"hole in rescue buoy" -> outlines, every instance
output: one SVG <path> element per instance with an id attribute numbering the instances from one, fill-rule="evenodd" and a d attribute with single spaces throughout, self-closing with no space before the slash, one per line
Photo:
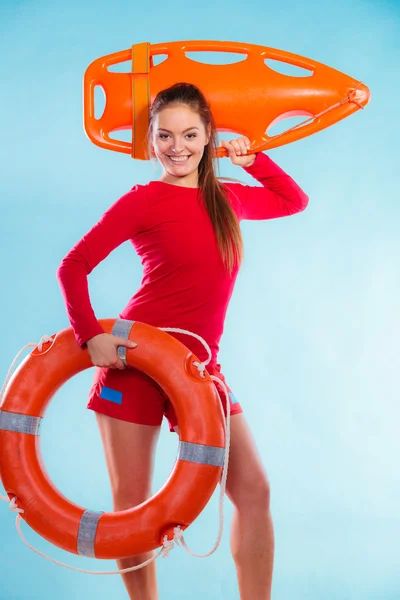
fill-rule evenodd
<path id="1" fill-rule="evenodd" d="M 217 132 L 218 146 L 222 146 L 221 141 L 222 140 L 229 142 L 235 139 L 243 137 L 250 137 L 242 133 L 237 132 L 230 130 L 225 131 L 223 130 L 218 130 Z M 248 139 L 250 139 L 250 143 L 252 142 L 251 138 Z"/>
<path id="2" fill-rule="evenodd" d="M 101 119 L 104 113 L 106 104 L 106 97 L 104 88 L 100 85 L 96 85 L 94 91 L 94 116 L 96 120 Z"/>
<path id="3" fill-rule="evenodd" d="M 264 62 L 268 67 L 277 72 L 284 75 L 294 77 L 303 77 L 303 78 L 312 76 L 315 71 L 300 67 L 284 61 L 267 58 Z"/>
<path id="4" fill-rule="evenodd" d="M 131 59 L 124 61 L 120 62 L 110 65 L 107 66 L 107 70 L 110 72 L 121 73 L 131 73 L 132 71 L 132 60 Z"/>
<path id="5" fill-rule="evenodd" d="M 133 129 L 129 128 L 127 129 L 123 129 L 109 132 L 109 137 L 114 140 L 119 141 L 128 142 L 128 143 L 132 142 L 132 130 Z"/>
<path id="6" fill-rule="evenodd" d="M 164 62 L 168 59 L 168 55 L 166 54 L 158 54 L 160 55 L 155 55 L 151 57 L 152 63 L 153 66 L 155 67 Z"/>
<path id="7" fill-rule="evenodd" d="M 229 52 L 215 51 L 189 51 L 185 53 L 186 57 L 195 62 L 206 64 L 215 65 L 233 64 L 245 61 L 247 58 L 247 54 Z"/>
<path id="8" fill-rule="evenodd" d="M 280 116 L 271 123 L 265 132 L 268 136 L 272 137 L 281 134 L 285 132 L 293 127 L 298 126 L 303 127 L 306 123 L 310 124 L 313 122 L 308 120 L 313 116 L 309 113 L 300 111 L 293 111 L 284 114 Z"/>

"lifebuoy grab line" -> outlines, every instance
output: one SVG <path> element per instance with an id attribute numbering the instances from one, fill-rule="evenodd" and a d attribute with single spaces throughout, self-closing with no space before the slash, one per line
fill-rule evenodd
<path id="1" fill-rule="evenodd" d="M 180 544 L 189 554 L 197 558 L 206 558 L 215 552 L 219 545 L 222 537 L 224 521 L 224 499 L 228 469 L 230 442 L 230 402 L 228 389 L 223 381 L 218 377 L 211 375 L 211 379 L 220 385 L 225 394 L 227 414 L 225 421 L 225 448 L 214 448 L 222 452 L 210 454 L 211 446 L 203 446 L 203 450 L 208 456 L 205 461 L 203 456 L 196 456 L 196 451 L 193 444 L 180 441 L 178 458 L 195 462 L 199 461 L 223 467 L 220 483 L 219 506 L 219 529 L 215 544 L 208 553 L 200 555 L 192 551 L 188 546 L 184 538 L 182 529 L 178 526 L 174 528 L 172 540 L 165 535 L 160 549 L 150 559 L 132 567 L 111 571 L 92 571 L 76 568 L 56 560 L 44 554 L 27 542 L 21 530 L 21 516 L 24 512 L 23 508 L 18 507 L 16 495 L 11 497 L 0 495 L 0 499 L 9 503 L 9 509 L 16 514 L 16 529 L 22 541 L 28 548 L 52 563 L 74 571 L 95 575 L 110 575 L 121 574 L 141 569 L 154 561 L 162 554 L 165 558 L 175 546 Z M 30 343 L 25 345 L 17 354 L 9 368 L 6 378 L 0 392 L 0 430 L 15 431 L 30 434 L 35 436 L 39 434 L 42 417 L 33 417 L 26 415 L 8 413 L 1 410 L 4 399 L 5 392 L 18 362 L 25 350 L 32 347 L 42 353 L 46 352 L 51 348 L 43 349 L 44 345 L 48 343 L 53 344 L 57 336 L 51 336 L 43 335 L 38 344 Z M 82 551 L 78 554 L 94 557 L 93 546 L 97 523 L 102 512 L 86 510 L 82 517 L 80 531 L 82 538 L 79 542 Z M 212 357 L 210 348 L 205 340 L 200 336 L 192 332 L 178 328 L 160 328 L 162 331 L 192 336 L 200 342 L 207 351 L 208 357 L 204 362 L 192 361 L 201 377 L 205 377 L 205 370 Z M 121 320 L 117 320 L 113 329 L 114 334 L 123 337 L 128 337 L 133 322 Z M 121 359 L 126 363 L 126 347 L 119 346 L 117 351 Z"/>

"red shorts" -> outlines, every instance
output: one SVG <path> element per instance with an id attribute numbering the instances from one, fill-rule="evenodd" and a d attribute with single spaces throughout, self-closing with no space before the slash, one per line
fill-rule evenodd
<path id="1" fill-rule="evenodd" d="M 134 368 L 129 367 L 124 370 L 105 368 L 96 368 L 94 380 L 89 396 L 87 408 L 111 417 L 134 423 L 148 425 L 160 425 L 164 415 L 167 419 L 172 432 L 177 424 L 175 412 L 171 403 L 162 388 L 151 378 L 142 372 Z M 242 409 L 229 387 L 227 386 L 230 399 L 230 409 L 231 415 L 241 413 Z M 224 377 L 220 370 L 220 364 L 212 367 L 208 365 L 207 370 L 209 374 L 218 377 L 227 385 Z M 217 390 L 219 394 L 225 414 L 226 414 L 226 401 L 225 394 L 216 381 Z"/>

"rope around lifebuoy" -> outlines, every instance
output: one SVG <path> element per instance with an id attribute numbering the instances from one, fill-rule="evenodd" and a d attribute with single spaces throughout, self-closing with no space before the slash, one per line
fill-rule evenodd
<path id="1" fill-rule="evenodd" d="M 179 544 L 192 556 L 199 558 L 206 558 L 216 551 L 221 541 L 224 521 L 224 498 L 228 471 L 230 440 L 230 403 L 229 394 L 226 384 L 216 376 L 210 375 L 211 379 L 219 383 L 224 392 L 226 399 L 226 408 L 227 412 L 225 424 L 225 455 L 220 487 L 219 510 L 219 529 L 216 542 L 211 550 L 203 555 L 196 554 L 189 548 L 183 536 L 183 532 L 179 526 L 174 528 L 174 539 L 170 540 L 165 535 L 161 549 L 149 559 L 138 565 L 124 569 L 112 571 L 92 571 L 76 568 L 51 558 L 29 544 L 23 535 L 21 528 L 21 514 L 25 511 L 16 505 L 16 496 L 11 499 L 6 496 L 0 495 L 0 499 L 9 503 L 10 510 L 16 513 L 16 529 L 23 543 L 31 550 L 52 563 L 74 571 L 94 575 L 111 575 L 122 574 L 140 569 L 152 563 L 162 554 L 165 559 L 174 547 Z M 0 408 L 1 408 L 5 391 L 19 358 L 27 348 L 36 347 L 41 351 L 44 343 L 55 340 L 51 336 L 43 335 L 38 344 L 30 343 L 25 345 L 17 354 L 12 362 L 3 385 L 0 391 Z M 201 336 L 189 331 L 177 328 L 158 328 L 162 331 L 187 335 L 191 336 L 201 342 L 208 354 L 208 359 L 203 362 L 194 361 L 193 365 L 197 368 L 201 376 L 204 377 L 204 372 L 212 357 L 211 350 L 208 344 Z"/>

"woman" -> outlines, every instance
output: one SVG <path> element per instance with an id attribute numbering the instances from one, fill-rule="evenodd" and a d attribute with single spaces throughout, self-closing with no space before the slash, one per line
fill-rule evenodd
<path id="1" fill-rule="evenodd" d="M 141 321 L 157 327 L 183 328 L 204 337 L 212 351 L 212 360 L 206 369 L 224 380 L 217 359 L 225 316 L 240 264 L 243 250 L 239 223 L 240 219 L 268 219 L 300 212 L 307 206 L 308 198 L 295 182 L 264 154 L 248 154 L 249 140 L 244 137 L 222 142 L 232 163 L 242 167 L 263 186 L 248 186 L 237 183 L 222 184 L 214 175 L 213 158 L 217 140 L 216 128 L 208 103 L 198 88 L 190 84 L 180 83 L 160 92 L 151 107 L 148 137 L 149 155 L 158 159 L 163 169 L 160 179 L 134 187 L 114 204 L 64 258 L 57 272 L 70 320 L 78 343 L 87 346 L 92 362 L 97 368 L 88 407 L 96 412 L 112 488 L 114 510 L 119 511 L 137 505 L 150 496 L 155 450 L 163 415 L 168 419 L 171 431 L 178 430 L 173 408 L 157 384 L 139 371 L 124 366 L 117 353 L 117 346 L 129 346 L 129 341 L 103 332 L 90 304 L 87 276 L 111 251 L 129 239 L 141 258 L 144 269 L 141 286 L 121 313 L 120 318 Z M 231 548 L 236 567 L 241 600 L 265 600 L 270 599 L 274 548 L 273 526 L 270 513 L 268 480 L 239 404 L 231 392 L 231 451 L 226 491 L 235 508 L 231 531 Z M 130 598 L 137 600 L 157 600 L 158 596 L 154 562 L 143 569 L 122 575 Z M 206 358 L 203 346 L 191 337 L 174 334 L 202 360 Z M 120 570 L 145 561 L 149 554 L 117 560 Z M 224 405 L 224 395 L 220 392 L 221 401 Z"/>

